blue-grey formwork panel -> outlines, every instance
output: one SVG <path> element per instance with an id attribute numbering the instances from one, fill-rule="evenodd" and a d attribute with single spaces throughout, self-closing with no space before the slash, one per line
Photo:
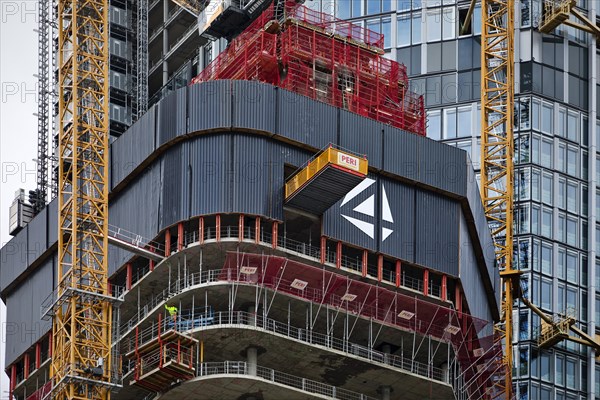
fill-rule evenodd
<path id="1" fill-rule="evenodd" d="M 230 128 L 232 125 L 232 93 L 231 81 L 221 80 L 192 85 L 188 89 L 189 132 L 217 129 Z"/>
<path id="2" fill-rule="evenodd" d="M 186 103 L 178 104 L 178 97 L 176 91 L 168 95 L 158 103 L 157 120 L 157 147 L 158 147 L 174 139 L 177 135 L 177 128 L 178 110 L 186 108 Z"/>
<path id="3" fill-rule="evenodd" d="M 462 197 L 466 196 L 467 153 L 463 150 L 429 139 L 419 137 L 420 141 L 418 149 L 419 153 L 419 181 L 425 184 L 454 194 Z"/>
<path id="4" fill-rule="evenodd" d="M 386 128 L 386 125 L 368 118 L 362 117 L 354 113 L 342 109 L 339 110 L 340 120 L 340 135 L 339 144 L 343 149 L 347 149 L 356 154 L 366 155 L 370 168 L 378 170 L 383 167 L 383 133 Z"/>
<path id="5" fill-rule="evenodd" d="M 46 208 L 39 212 L 33 220 L 29 222 L 28 227 L 27 262 L 27 266 L 34 262 L 40 255 L 46 251 L 47 247 L 47 232 L 48 224 L 47 217 L 48 209 Z"/>
<path id="6" fill-rule="evenodd" d="M 414 134 L 410 133 L 391 127 L 386 127 L 383 136 L 383 170 L 388 172 L 413 181 L 418 181 L 420 177 L 420 154 L 419 147 L 424 139 Z"/>
<path id="7" fill-rule="evenodd" d="M 1 266 L 0 271 L 0 288 L 2 291 L 7 287 L 21 274 L 25 271 L 28 265 L 28 227 L 22 228 L 22 230 L 0 249 L 0 262 Z"/>
<path id="8" fill-rule="evenodd" d="M 381 205 L 379 219 L 380 223 L 378 235 L 379 235 L 379 251 L 385 254 L 402 259 L 409 262 L 415 262 L 415 223 L 417 223 L 415 214 L 416 206 L 416 191 L 414 187 L 410 185 L 401 183 L 390 179 L 380 178 L 379 183 L 378 201 Z M 388 211 L 384 210 L 387 203 Z"/>
<path id="9" fill-rule="evenodd" d="M 233 105 L 233 127 L 240 129 L 247 129 L 271 133 L 275 133 L 276 119 L 276 88 L 273 86 L 252 81 L 233 81 L 233 94 L 234 98 Z"/>
<path id="10" fill-rule="evenodd" d="M 327 104 L 313 100 L 307 97 L 282 89 L 277 89 L 277 128 L 276 133 L 292 141 L 317 149 L 321 149 L 330 144 L 337 144 L 338 116 L 338 109 Z"/>
<path id="11" fill-rule="evenodd" d="M 5 361 L 7 366 L 13 362 L 32 345 L 51 329 L 51 321 L 41 321 L 41 311 L 40 306 L 53 290 L 55 281 L 55 272 L 53 257 L 48 257 L 32 274 L 7 296 L 6 302 L 7 310 L 7 320 L 5 342 Z"/>
<path id="12" fill-rule="evenodd" d="M 434 193 L 422 190 L 417 190 L 416 198 L 416 263 L 434 270 L 454 276 L 458 276 L 459 270 L 459 218 L 461 214 L 459 202 Z"/>

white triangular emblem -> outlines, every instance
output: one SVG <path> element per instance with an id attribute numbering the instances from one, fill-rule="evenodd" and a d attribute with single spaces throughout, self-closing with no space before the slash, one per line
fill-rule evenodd
<path id="1" fill-rule="evenodd" d="M 341 207 L 343 206 L 363 191 L 375 183 L 375 180 L 368 178 L 366 178 L 355 187 L 351 190 L 347 194 L 344 198 L 340 206 Z"/>
<path id="2" fill-rule="evenodd" d="M 383 227 L 382 228 L 382 237 L 381 242 L 385 241 L 393 232 L 393 230 Z"/>
<path id="3" fill-rule="evenodd" d="M 369 223 L 358 219 L 347 216 L 342 214 L 342 218 L 343 217 L 366 234 L 372 239 L 374 239 L 374 224 Z"/>
<path id="4" fill-rule="evenodd" d="M 375 214 L 374 210 L 375 204 L 375 195 L 371 195 L 371 196 L 353 209 L 354 211 L 373 217 Z"/>
<path id="5" fill-rule="evenodd" d="M 394 222 L 390 207 L 385 189 L 385 188 L 382 184 L 382 219 L 385 221 L 392 223 Z"/>

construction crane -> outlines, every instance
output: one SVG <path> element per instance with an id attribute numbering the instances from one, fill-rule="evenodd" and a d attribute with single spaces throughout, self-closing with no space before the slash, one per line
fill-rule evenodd
<path id="1" fill-rule="evenodd" d="M 504 354 L 505 378 L 503 382 L 496 382 L 507 399 L 513 399 L 512 376 L 513 365 L 512 336 L 512 318 L 514 300 L 519 299 L 544 321 L 536 344 L 541 348 L 548 348 L 563 340 L 569 340 L 600 350 L 600 344 L 576 326 L 576 320 L 572 314 L 564 313 L 550 317 L 528 300 L 523 294 L 520 283 L 521 272 L 514 269 L 512 264 L 513 248 L 514 142 L 513 133 L 514 91 L 514 0 L 481 0 L 482 13 L 481 64 L 482 69 L 481 108 L 481 190 L 485 213 L 494 240 L 496 261 L 502 281 L 501 306 L 501 319 L 495 327 L 498 339 L 504 342 Z M 600 29 L 575 8 L 576 0 L 546 0 L 538 30 L 543 33 L 550 33 L 562 23 L 600 36 Z M 465 23 L 461 28 L 462 35 L 467 32 L 476 1 L 472 0 Z M 570 20 L 571 15 L 575 16 L 581 23 Z M 570 336 L 569 331 L 575 332 L 578 336 Z"/>
<path id="2" fill-rule="evenodd" d="M 109 295 L 107 262 L 108 258 L 108 147 L 109 125 L 108 99 L 109 89 L 108 15 L 109 5 L 108 0 L 58 0 L 57 18 L 58 28 L 58 69 L 59 129 L 58 158 L 59 169 L 58 184 L 58 207 L 59 217 L 57 286 L 51 312 L 53 317 L 51 370 L 53 399 L 109 399 L 111 389 L 119 385 L 112 372 L 111 344 L 113 304 Z"/>

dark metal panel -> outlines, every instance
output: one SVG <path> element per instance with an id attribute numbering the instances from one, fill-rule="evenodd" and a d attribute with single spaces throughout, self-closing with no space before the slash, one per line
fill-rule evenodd
<path id="1" fill-rule="evenodd" d="M 157 106 L 154 106 L 146 113 L 122 135 L 111 144 L 111 180 L 113 189 L 117 185 L 153 152 L 155 148 L 155 127 Z"/>
<path id="2" fill-rule="evenodd" d="M 181 220 L 182 215 L 180 202 L 182 190 L 182 186 L 186 178 L 182 174 L 182 153 L 183 147 L 179 145 L 169 149 L 162 157 L 161 206 L 161 220 L 160 224 L 161 228 L 169 226 Z"/>
<path id="3" fill-rule="evenodd" d="M 470 314 L 476 317 L 489 321 L 493 320 L 489 301 L 483 283 L 483 279 L 489 279 L 482 277 L 471 239 L 468 232 L 467 221 L 461 215 L 460 222 L 460 279 L 469 308 Z"/>
<path id="4" fill-rule="evenodd" d="M 273 143 L 274 151 L 274 157 L 281 157 L 282 163 L 290 165 L 299 168 L 304 165 L 310 158 L 314 156 L 314 153 L 304 150 L 298 148 L 294 146 L 289 145 L 285 145 L 281 143 Z"/>
<path id="5" fill-rule="evenodd" d="M 226 212 L 231 212 L 231 183 L 233 178 L 232 161 L 232 136 L 228 134 L 219 134 L 215 135 L 204 135 L 190 140 L 190 161 L 192 178 L 191 201 L 191 216 Z M 163 210 L 166 205 L 162 204 Z"/>
<path id="6" fill-rule="evenodd" d="M 48 204 L 46 208 L 47 210 L 47 219 L 48 223 L 47 232 L 48 247 L 52 246 L 53 244 L 57 242 L 58 238 L 58 200 L 56 197 L 53 201 Z"/>
<path id="7" fill-rule="evenodd" d="M 238 134 L 233 137 L 233 164 L 232 207 L 233 212 L 271 216 L 274 205 L 273 200 L 274 193 L 280 190 L 283 185 L 282 175 L 276 182 L 273 175 L 273 169 L 277 167 L 273 163 L 270 156 L 270 146 L 269 139 L 262 137 Z M 282 165 L 277 166 L 282 169 Z"/>
<path id="8" fill-rule="evenodd" d="M 357 192 L 351 192 L 346 196 L 336 203 L 323 214 L 323 235 L 360 247 L 372 250 L 377 252 L 377 236 L 380 226 L 375 216 L 380 215 L 380 202 L 376 200 L 378 187 L 377 182 L 377 177 L 374 175 L 369 175 L 357 188 L 363 189 Z M 365 213 L 365 209 L 370 207 L 372 204 L 372 211 Z M 365 207 L 358 207 L 362 204 L 369 204 Z M 368 200 L 373 196 L 373 201 Z M 357 224 L 363 227 L 362 230 Z"/>
<path id="9" fill-rule="evenodd" d="M 404 177 L 408 179 L 417 181 L 419 178 L 419 172 L 420 152 L 418 151 L 422 138 L 414 134 L 390 127 L 385 128 L 383 142 L 383 169 L 388 172 Z"/>
<path id="10" fill-rule="evenodd" d="M 28 242 L 27 251 L 28 265 L 34 262 L 47 248 L 47 215 L 48 209 L 44 208 L 33 220 L 28 223 Z"/>
<path id="11" fill-rule="evenodd" d="M 386 125 L 350 112 L 346 110 L 339 110 L 340 118 L 340 146 L 358 154 L 366 155 L 370 168 L 381 169 L 383 166 L 383 132 L 385 131 Z"/>
<path id="12" fill-rule="evenodd" d="M 188 86 L 184 86 L 176 91 L 176 98 L 177 96 L 176 105 L 176 136 L 180 136 L 185 134 L 189 131 L 187 130 L 188 120 Z"/>
<path id="13" fill-rule="evenodd" d="M 466 196 L 466 183 L 467 155 L 466 151 L 445 144 L 440 142 L 419 137 L 420 141 L 419 150 L 419 159 L 420 163 L 419 170 L 419 177 L 421 182 L 461 196 Z"/>
<path id="14" fill-rule="evenodd" d="M 250 129 L 272 133 L 275 132 L 275 123 L 276 96 L 275 87 L 270 85 L 251 81 L 232 81 L 234 94 L 233 113 L 233 126 L 239 128 Z"/>
<path id="15" fill-rule="evenodd" d="M 434 193 L 421 190 L 416 191 L 416 263 L 428 268 L 454 276 L 458 276 L 459 223 L 460 207 L 457 202 Z"/>
<path id="16" fill-rule="evenodd" d="M 386 254 L 411 262 L 415 262 L 415 198 L 415 188 L 392 180 L 381 178 L 379 182 L 379 203 L 381 204 L 379 220 L 380 222 L 379 233 L 379 251 Z M 383 206 L 385 201 L 387 199 L 391 216 L 386 217 Z M 390 233 L 384 240 L 384 228 L 393 231 Z"/>
<path id="17" fill-rule="evenodd" d="M 177 134 L 177 121 L 178 117 L 177 108 L 177 93 L 171 93 L 160 101 L 158 104 L 157 129 L 158 146 L 160 146 L 175 138 Z"/>
<path id="18" fill-rule="evenodd" d="M 338 109 L 334 107 L 282 89 L 277 89 L 277 133 L 291 140 L 314 147 L 314 148 L 321 149 L 331 143 L 337 144 L 338 113 Z"/>
<path id="19" fill-rule="evenodd" d="M 0 261 L 2 265 L 0 269 L 0 289 L 3 290 L 17 278 L 20 274 L 24 272 L 27 267 L 28 237 L 28 228 L 27 226 L 22 230 L 7 243 L 2 248 L 0 251 Z"/>
<path id="20" fill-rule="evenodd" d="M 225 80 L 217 80 L 194 85 L 191 85 L 188 90 L 189 124 L 189 132 L 194 132 L 196 131 L 231 127 L 232 123 L 232 114 L 231 81 Z"/>
<path id="21" fill-rule="evenodd" d="M 5 340 L 5 361 L 7 365 L 13 362 L 35 342 L 51 329 L 50 321 L 41 321 L 40 316 L 40 305 L 53 289 L 54 283 L 53 260 L 50 256 L 32 275 L 7 296 L 6 302 L 7 308 L 7 322 Z"/>

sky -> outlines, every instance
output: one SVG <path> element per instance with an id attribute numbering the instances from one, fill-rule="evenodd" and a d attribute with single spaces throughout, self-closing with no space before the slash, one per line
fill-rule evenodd
<path id="1" fill-rule="evenodd" d="M 36 181 L 34 160 L 37 155 L 37 119 L 33 114 L 37 112 L 36 79 L 33 75 L 37 73 L 37 34 L 34 30 L 37 26 L 37 2 L 32 0 L 16 1 L 0 0 L 0 247 L 12 238 L 8 233 L 8 223 L 9 207 L 13 200 L 16 189 L 23 188 L 27 191 L 35 188 Z M 5 305 L 0 301 L 0 400 L 8 399 L 8 378 L 4 373 L 4 357 L 6 312 Z"/>

